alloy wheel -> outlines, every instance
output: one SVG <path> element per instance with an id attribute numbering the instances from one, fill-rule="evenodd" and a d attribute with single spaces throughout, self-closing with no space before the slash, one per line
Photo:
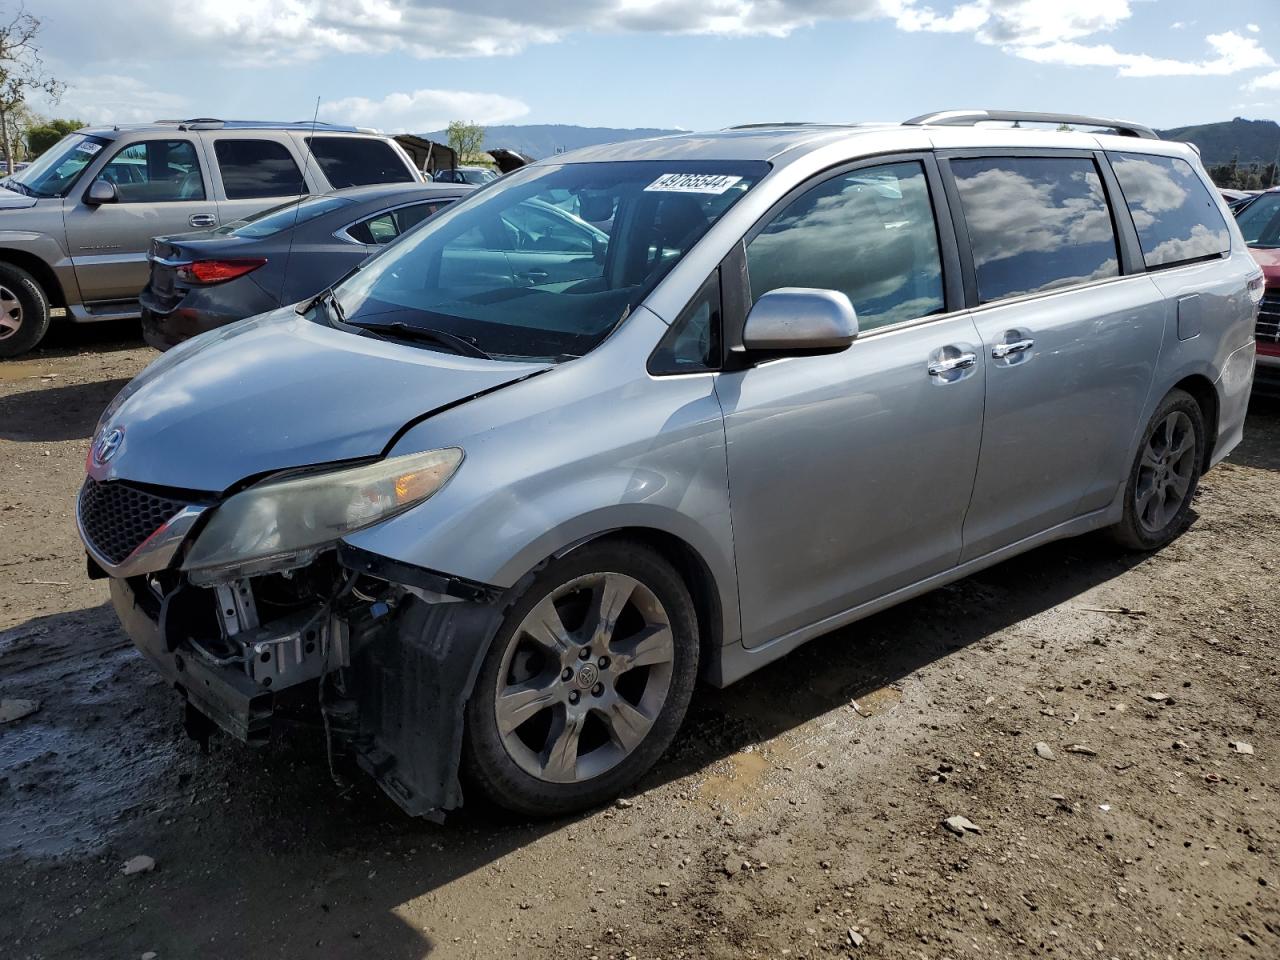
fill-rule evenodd
<path id="1" fill-rule="evenodd" d="M 1196 434 L 1191 418 L 1181 410 L 1175 410 L 1163 419 L 1152 432 L 1143 451 L 1134 491 L 1136 516 L 1145 531 L 1154 534 L 1162 532 L 1179 512 L 1187 498 L 1195 472 Z"/>
<path id="2" fill-rule="evenodd" d="M 605 572 L 578 577 L 556 588 L 534 606 L 511 637 L 498 672 L 495 706 L 498 733 L 509 756 L 526 774 L 551 783 L 577 783 L 597 777 L 616 766 L 638 747 L 658 719 L 670 689 L 675 655 L 674 637 L 668 614 L 652 590 L 631 576 Z"/>
<path id="3" fill-rule="evenodd" d="M 23 316 L 23 308 L 15 294 L 7 287 L 0 285 L 0 340 L 4 340 L 17 334 L 22 324 Z"/>

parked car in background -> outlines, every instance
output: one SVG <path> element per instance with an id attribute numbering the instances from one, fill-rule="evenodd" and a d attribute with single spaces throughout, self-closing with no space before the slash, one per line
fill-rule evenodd
<path id="1" fill-rule="evenodd" d="M 1259 312 L 1256 330 L 1257 352 L 1257 367 L 1254 383 L 1256 392 L 1280 396 L 1280 190 L 1272 190 L 1260 194 L 1238 212 L 1236 218 L 1241 234 L 1266 277 L 1266 290 Z"/>
<path id="2" fill-rule="evenodd" d="M 189 730 L 263 741 L 292 698 L 325 711 L 326 728 L 408 813 L 437 816 L 462 802 L 462 784 L 525 815 L 565 814 L 610 799 L 649 769 L 675 737 L 700 677 L 723 687 L 820 635 L 1055 539 L 1105 529 L 1124 550 L 1158 550 L 1184 531 L 1200 476 L 1240 443 L 1254 364 L 1254 321 L 1263 279 L 1192 148 L 1119 121 L 1044 114 L 953 110 L 890 126 L 772 125 L 587 148 L 520 169 L 446 209 L 316 298 L 184 343 L 154 363 L 107 407 L 95 432 L 76 514 L 93 575 L 109 578 L 112 602 L 128 633 L 183 701 Z M 566 196 L 611 231 L 568 229 Z M 1057 130 L 1065 124 L 1115 128 L 1117 135 Z"/>
<path id="3" fill-rule="evenodd" d="M 283 124 L 202 120 L 80 129 L 59 141 L 26 169 L 0 180 L 0 333 L 0 357 L 16 356 L 38 345 L 49 327 L 51 307 L 64 307 L 73 322 L 137 317 L 140 310 L 138 296 L 148 276 L 147 250 L 153 236 L 232 222 L 288 199 L 357 185 L 381 183 L 421 183 L 423 178 L 401 147 L 392 139 L 365 130 L 321 124 Z"/>
<path id="4" fill-rule="evenodd" d="M 492 168 L 476 166 L 461 166 L 452 168 L 440 170 L 435 173 L 434 180 L 439 183 L 446 183 L 463 184 L 479 186 L 497 179 L 500 174 Z"/>
<path id="5" fill-rule="evenodd" d="M 459 185 L 433 184 L 356 187 L 291 201 L 238 221 L 210 230 L 153 239 L 149 255 L 151 275 L 140 297 L 144 338 L 161 351 L 199 333 L 309 297 L 334 283 L 363 260 L 473 188 Z"/>

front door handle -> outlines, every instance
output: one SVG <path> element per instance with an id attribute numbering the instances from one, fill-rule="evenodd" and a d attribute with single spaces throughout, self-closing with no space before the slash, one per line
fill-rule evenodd
<path id="1" fill-rule="evenodd" d="M 956 356 L 930 361 L 928 365 L 928 373 L 932 376 L 941 376 L 957 370 L 972 367 L 976 364 L 977 360 L 976 354 L 967 351 Z"/>
<path id="2" fill-rule="evenodd" d="M 212 227 L 217 225 L 217 217 L 211 214 L 194 214 L 189 217 L 189 225 L 193 227 L 202 228 Z"/>
<path id="3" fill-rule="evenodd" d="M 1001 359 L 1017 353 L 1024 352 L 1034 347 L 1034 339 L 1026 338 L 1020 340 L 995 344 L 992 348 L 992 357 L 996 359 Z"/>

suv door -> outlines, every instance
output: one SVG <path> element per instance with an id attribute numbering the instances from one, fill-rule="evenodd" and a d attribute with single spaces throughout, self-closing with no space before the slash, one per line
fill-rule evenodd
<path id="1" fill-rule="evenodd" d="M 771 289 L 792 286 L 840 290 L 847 293 L 858 314 L 860 334 L 848 350 L 833 355 L 776 360 L 718 376 L 717 391 L 724 413 L 735 552 L 738 565 L 744 644 L 750 648 L 809 626 L 954 566 L 960 557 L 962 524 L 972 490 L 982 430 L 985 367 L 974 325 L 962 306 L 954 237 L 933 158 L 914 155 L 858 165 L 811 182 L 785 199 L 746 240 L 749 303 Z"/>
<path id="2" fill-rule="evenodd" d="M 1101 156 L 1086 152 L 1028 151 L 1015 156 L 999 150 L 975 155 L 952 155 L 941 163 L 952 192 L 967 290 L 988 365 L 984 435 L 973 499 L 964 528 L 964 560 L 973 559 L 1109 504 L 1127 475 L 1136 432 L 1159 355 L 1165 313 L 1159 292 L 1145 274 L 1133 275 L 1133 236 L 1119 229 L 1107 196 L 1118 197 L 1110 167 Z"/>
<path id="3" fill-rule="evenodd" d="M 160 235 L 186 232 L 216 222 L 216 207 L 198 142 L 186 137 L 147 139 L 117 146 L 93 177 L 113 183 L 117 193 L 116 202 L 91 205 L 85 202 L 90 181 L 69 195 L 64 214 L 69 248 L 82 298 L 86 302 L 135 300 L 147 281 L 149 269 L 146 257 L 151 238 Z"/>
<path id="4" fill-rule="evenodd" d="M 329 188 L 313 164 L 308 164 L 295 153 L 293 139 L 285 135 L 274 137 L 257 130 L 251 135 L 221 131 L 209 136 L 219 186 L 218 213 L 221 223 L 230 223 L 302 195 L 327 192 Z"/>

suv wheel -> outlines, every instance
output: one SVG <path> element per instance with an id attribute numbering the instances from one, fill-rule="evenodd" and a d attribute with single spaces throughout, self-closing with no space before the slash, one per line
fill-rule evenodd
<path id="1" fill-rule="evenodd" d="M 606 542 L 585 546 L 544 568 L 510 609 L 484 661 L 467 707 L 465 770 L 469 780 L 496 804 L 525 815 L 544 816 L 573 812 L 608 800 L 645 773 L 667 748 L 682 721 L 692 694 L 698 667 L 697 619 L 686 586 L 674 569 L 653 551 L 636 543 Z"/>
<path id="2" fill-rule="evenodd" d="M 27 352 L 39 344 L 47 332 L 50 322 L 50 309 L 47 296 L 37 281 L 27 272 L 10 264 L 0 263 L 0 358 L 14 357 Z"/>
<path id="3" fill-rule="evenodd" d="M 1132 467 L 1125 493 L 1123 519 L 1111 529 L 1112 536 L 1125 548 L 1148 551 L 1162 547 L 1180 533 L 1187 524 L 1192 500 L 1197 488 L 1205 453 L 1206 433 L 1201 408 L 1190 395 L 1180 390 L 1173 390 L 1163 401 L 1152 417 L 1144 433 Z"/>

